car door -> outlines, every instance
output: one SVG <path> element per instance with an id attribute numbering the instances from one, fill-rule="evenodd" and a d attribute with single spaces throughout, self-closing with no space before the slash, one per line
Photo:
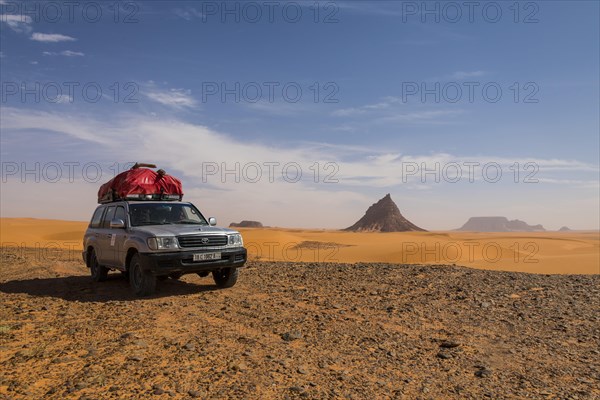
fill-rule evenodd
<path id="1" fill-rule="evenodd" d="M 114 257 L 114 239 L 110 227 L 110 222 L 114 216 L 116 206 L 112 205 L 111 206 L 107 206 L 100 226 L 96 231 L 96 240 L 98 244 L 96 251 L 98 262 L 103 265 L 112 265 Z"/>
<path id="2" fill-rule="evenodd" d="M 113 245 L 111 246 L 112 250 L 112 265 L 119 267 L 123 267 L 125 263 L 126 254 L 125 241 L 127 237 L 127 233 L 128 223 L 126 211 L 124 206 L 120 205 L 116 207 L 113 219 L 118 219 L 122 220 L 125 224 L 125 228 L 115 228 L 111 229 L 111 242 Z M 115 238 L 113 243 L 113 236 Z"/>

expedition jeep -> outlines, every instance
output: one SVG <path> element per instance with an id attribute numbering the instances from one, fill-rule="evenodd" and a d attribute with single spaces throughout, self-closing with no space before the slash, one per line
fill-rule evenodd
<path id="1" fill-rule="evenodd" d="M 119 270 L 128 277 L 133 291 L 136 295 L 145 296 L 152 294 L 155 290 L 157 280 L 176 279 L 185 274 L 196 273 L 201 276 L 206 276 L 211 272 L 217 286 L 223 288 L 231 287 L 237 282 L 239 268 L 243 267 L 246 261 L 247 253 L 240 233 L 234 230 L 216 227 L 216 220 L 210 217 L 207 221 L 201 213 L 192 203 L 179 201 L 134 201 L 124 200 L 99 205 L 94 212 L 83 239 L 83 258 L 91 273 L 92 279 L 97 282 L 106 280 L 109 270 Z"/>

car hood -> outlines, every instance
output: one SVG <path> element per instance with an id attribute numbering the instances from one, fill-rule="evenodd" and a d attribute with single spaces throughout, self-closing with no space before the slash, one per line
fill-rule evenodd
<path id="1" fill-rule="evenodd" d="M 151 225 L 131 228 L 134 231 L 139 232 L 143 232 L 151 236 L 169 236 L 192 235 L 202 234 L 211 235 L 235 234 L 240 232 L 231 229 L 202 225 L 192 225 L 171 224 L 167 225 Z"/>

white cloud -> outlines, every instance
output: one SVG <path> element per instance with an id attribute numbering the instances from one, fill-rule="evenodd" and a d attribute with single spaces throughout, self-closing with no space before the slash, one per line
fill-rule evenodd
<path id="1" fill-rule="evenodd" d="M 82 52 L 78 52 L 69 50 L 65 50 L 60 52 L 55 52 L 45 51 L 41 54 L 48 56 L 61 56 L 74 57 L 79 56 L 81 57 L 86 55 Z"/>
<path id="2" fill-rule="evenodd" d="M 31 29 L 32 18 L 26 15 L 0 14 L 0 22 L 5 23 L 9 26 L 9 28 L 18 33 L 27 33 L 31 32 L 32 28 Z"/>
<path id="3" fill-rule="evenodd" d="M 268 114 L 279 116 L 285 116 L 294 115 L 298 114 L 307 110 L 306 105 L 299 103 L 295 103 L 287 102 L 283 100 L 274 101 L 272 102 L 264 100 L 265 101 L 259 101 L 252 103 L 245 103 L 247 107 L 253 110 Z"/>
<path id="4" fill-rule="evenodd" d="M 390 108 L 394 104 L 399 103 L 399 99 L 395 97 L 389 96 L 384 98 L 382 102 L 371 104 L 364 105 L 359 107 L 355 107 L 335 110 L 332 113 L 333 116 L 344 117 L 362 115 L 372 111 L 385 110 Z"/>
<path id="5" fill-rule="evenodd" d="M 481 77 L 487 74 L 485 71 L 478 70 L 476 71 L 458 71 L 452 74 L 451 76 L 453 79 L 462 80 L 469 78 Z"/>
<path id="6" fill-rule="evenodd" d="M 196 9 L 192 7 L 188 7 L 183 9 L 181 8 L 177 8 L 173 10 L 173 13 L 177 16 L 188 21 L 192 20 L 194 18 L 200 18 L 204 16 L 204 14 Z"/>
<path id="7" fill-rule="evenodd" d="M 446 117 L 450 117 L 458 115 L 463 113 L 463 110 L 455 109 L 457 110 L 432 110 L 412 112 L 403 113 L 399 113 L 391 115 L 386 116 L 378 119 L 377 122 L 387 122 L 385 123 L 394 122 L 439 122 L 440 118 Z"/>
<path id="8" fill-rule="evenodd" d="M 481 155 L 461 156 L 445 153 L 414 155 L 391 151 L 375 151 L 357 147 L 323 143 L 297 142 L 282 146 L 239 140 L 201 125 L 193 124 L 174 119 L 157 118 L 138 114 L 119 115 L 106 121 L 82 116 L 75 117 L 58 111 L 52 113 L 4 107 L 1 111 L 4 132 L 36 130 L 56 132 L 75 139 L 74 144 L 88 143 L 94 147 L 94 154 L 109 154 L 116 160 L 153 162 L 189 182 L 185 188 L 186 199 L 198 203 L 207 214 L 226 217 L 225 224 L 242 219 L 256 219 L 268 225 L 307 227 L 342 227 L 351 225 L 372 202 L 387 192 L 400 193 L 395 199 L 403 212 L 414 217 L 414 222 L 429 228 L 458 226 L 472 213 L 485 213 L 486 209 L 497 209 L 499 213 L 507 212 L 507 200 L 518 199 L 522 209 L 537 203 L 540 196 L 551 196 L 554 207 L 561 207 L 574 197 L 590 196 L 589 182 L 598 172 L 598 166 L 575 160 L 501 157 Z M 514 184 L 510 167 L 517 161 L 521 166 L 530 161 L 539 165 L 539 184 Z M 434 182 L 430 172 L 423 181 L 424 172 L 454 164 L 462 165 L 462 181 L 456 184 Z M 489 184 L 483 179 L 482 168 L 487 163 L 498 163 L 506 175 L 499 185 Z M 298 183 L 286 183 L 282 174 L 284 165 L 298 164 L 304 174 Z M 478 163 L 474 170 L 475 183 L 468 183 L 469 173 L 465 163 Z M 255 168 L 244 169 L 252 165 L 262 166 L 261 179 L 253 184 Z M 447 203 L 460 204 L 462 214 L 447 212 Z M 266 162 L 276 162 L 272 181 L 268 168 L 264 167 Z M 590 207 L 581 210 L 581 214 L 597 215 L 597 211 Z M 94 189 L 85 189 L 90 202 L 95 202 Z M 319 165 L 318 183 L 314 182 L 314 163 Z M 332 173 L 339 184 L 323 182 Z M 446 202 L 444 207 L 431 208 L 434 201 Z M 207 174 L 209 164 L 217 169 L 214 175 Z M 78 197 L 72 207 L 83 207 Z M 14 213 L 4 200 L 3 209 Z M 427 198 L 416 193 L 427 189 Z M 540 213 L 535 220 L 546 224 Z M 87 208 L 80 218 L 89 218 Z M 17 209 L 21 204 L 10 204 L 11 209 Z M 285 177 L 294 176 L 293 167 Z M 570 174 L 564 178 L 556 173 Z M 453 168 L 447 172 L 452 177 Z M 225 168 L 230 174 L 222 174 Z M 550 213 L 547 220 L 555 217 Z"/>
<path id="9" fill-rule="evenodd" d="M 48 42 L 52 43 L 68 41 L 75 41 L 76 39 L 70 36 L 65 35 L 61 34 L 53 34 L 37 33 L 37 32 L 32 34 L 31 39 L 32 40 L 42 42 Z"/>
<path id="10" fill-rule="evenodd" d="M 153 82 L 151 82 L 143 88 L 142 94 L 151 100 L 161 104 L 165 106 L 177 109 L 189 109 L 198 107 L 196 99 L 192 97 L 190 90 L 180 89 L 177 88 L 167 89 L 158 88 Z"/>

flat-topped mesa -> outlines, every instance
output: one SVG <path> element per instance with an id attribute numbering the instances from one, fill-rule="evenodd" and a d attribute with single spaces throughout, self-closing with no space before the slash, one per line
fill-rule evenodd
<path id="1" fill-rule="evenodd" d="M 369 207 L 364 216 L 353 225 L 343 230 L 345 231 L 366 232 L 393 232 L 416 231 L 426 231 L 407 220 L 401 213 L 397 206 L 391 198 L 390 194 L 388 194 L 376 203 Z"/>
<path id="2" fill-rule="evenodd" d="M 262 222 L 254 221 L 244 220 L 239 223 L 235 223 L 233 222 L 229 225 L 230 227 L 247 228 L 262 228 L 263 226 Z"/>
<path id="3" fill-rule="evenodd" d="M 526 222 L 518 220 L 509 220 L 505 217 L 500 217 L 496 216 L 494 217 L 472 217 L 460 228 L 457 230 L 462 231 L 489 232 L 527 232 L 546 231 L 542 225 L 528 225 Z"/>

